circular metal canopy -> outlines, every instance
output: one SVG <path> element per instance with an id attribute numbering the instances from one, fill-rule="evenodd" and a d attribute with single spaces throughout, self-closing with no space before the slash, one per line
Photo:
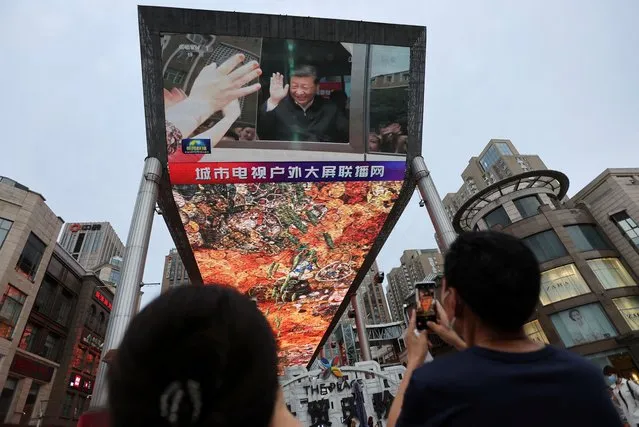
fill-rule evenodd
<path id="1" fill-rule="evenodd" d="M 549 170 L 535 170 L 509 177 L 489 186 L 471 197 L 462 205 L 455 215 L 452 222 L 455 229 L 458 233 L 472 230 L 471 224 L 476 215 L 489 204 L 503 196 L 512 193 L 532 188 L 548 190 L 544 192 L 552 192 L 560 200 L 566 195 L 569 185 L 569 180 L 567 176 L 559 171 Z"/>

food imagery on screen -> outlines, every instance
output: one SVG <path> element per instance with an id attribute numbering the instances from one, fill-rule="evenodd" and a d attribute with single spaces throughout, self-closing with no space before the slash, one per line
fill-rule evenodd
<path id="1" fill-rule="evenodd" d="M 347 292 L 400 192 L 402 181 L 331 182 L 173 185 L 174 198 L 205 283 L 231 285 L 255 300 L 270 322 L 279 342 L 281 366 L 308 363 Z"/>

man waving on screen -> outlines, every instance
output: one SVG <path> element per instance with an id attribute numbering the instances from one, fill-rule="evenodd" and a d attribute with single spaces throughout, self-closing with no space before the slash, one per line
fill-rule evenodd
<path id="1" fill-rule="evenodd" d="M 290 84 L 284 85 L 284 76 L 279 73 L 274 73 L 270 80 L 270 95 L 268 99 L 260 109 L 258 131 L 262 139 L 286 141 L 348 142 L 348 120 L 337 105 L 317 95 L 319 86 L 319 79 L 315 67 L 304 65 L 295 69 L 291 75 Z"/>

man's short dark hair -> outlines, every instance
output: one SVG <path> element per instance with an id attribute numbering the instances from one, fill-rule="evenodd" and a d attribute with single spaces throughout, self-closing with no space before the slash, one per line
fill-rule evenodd
<path id="1" fill-rule="evenodd" d="M 614 374 L 618 374 L 618 370 L 615 368 L 609 365 L 603 368 L 603 373 L 606 377 L 607 376 Z"/>
<path id="2" fill-rule="evenodd" d="M 313 77 L 315 84 L 319 83 L 319 78 L 318 73 L 316 67 L 309 65 L 302 65 L 293 70 L 291 77 Z"/>
<path id="3" fill-rule="evenodd" d="M 164 293 L 143 309 L 132 321 L 118 349 L 114 364 L 107 370 L 109 403 L 113 427 L 169 426 L 161 411 L 161 397 L 169 385 L 177 381 L 184 385 L 189 380 L 199 384 L 199 405 L 188 392 L 178 403 L 176 425 L 204 425 L 238 427 L 253 425 L 267 426 L 272 418 L 278 390 L 276 341 L 269 323 L 253 301 L 230 287 L 212 286 L 181 286 Z M 191 424 L 191 418 L 196 410 L 199 414 L 199 420 Z"/>
<path id="4" fill-rule="evenodd" d="M 538 263 L 532 251 L 519 239 L 513 236 L 492 231 L 462 233 L 451 246 L 445 258 L 445 274 L 447 286 L 456 289 L 462 301 L 488 326 L 500 332 L 516 332 L 525 324 L 534 312 L 540 294 L 540 272 Z"/>

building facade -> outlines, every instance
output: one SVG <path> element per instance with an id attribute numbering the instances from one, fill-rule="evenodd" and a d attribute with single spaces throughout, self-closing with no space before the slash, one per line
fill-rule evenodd
<path id="1" fill-rule="evenodd" d="M 86 302 L 97 297 L 96 290 L 100 290 L 99 300 L 110 306 L 113 294 L 106 290 L 96 275 L 87 272 L 68 252 L 55 242 L 64 222 L 50 210 L 41 195 L 10 179 L 0 177 L 0 290 L 2 296 L 0 306 L 0 424 L 53 426 L 76 425 L 79 414 L 85 409 L 86 398 L 91 392 L 94 377 L 88 371 L 76 385 L 71 375 L 73 352 L 78 343 L 85 341 L 97 343 L 106 328 L 108 314 L 95 313 L 95 321 L 102 321 L 99 327 L 92 327 L 90 336 L 80 325 L 91 312 Z M 78 395 L 84 394 L 85 399 L 64 400 L 71 382 L 82 390 L 73 392 Z M 98 365 L 100 350 L 94 350 L 88 360 Z"/>
<path id="2" fill-rule="evenodd" d="M 164 293 L 169 289 L 177 286 L 188 285 L 191 283 L 186 270 L 176 249 L 175 248 L 170 250 L 169 254 L 165 257 L 164 272 L 161 287 L 161 292 Z"/>
<path id="3" fill-rule="evenodd" d="M 408 293 L 408 285 L 401 267 L 394 267 L 386 276 L 388 283 L 386 293 L 390 313 L 392 321 L 404 321 L 403 308 L 403 295 Z"/>
<path id="4" fill-rule="evenodd" d="M 457 192 L 448 194 L 443 198 L 443 203 L 451 220 L 455 214 L 467 199 L 491 185 L 503 179 L 529 171 L 548 169 L 538 155 L 521 155 L 511 141 L 507 139 L 492 139 L 479 156 L 471 158 L 467 167 L 462 173 L 463 184 Z"/>
<path id="5" fill-rule="evenodd" d="M 23 367 L 18 371 L 14 369 L 9 373 L 15 378 L 21 378 L 22 391 L 29 389 L 22 411 L 24 417 L 30 417 L 29 424 L 38 423 L 44 426 L 75 426 L 80 415 L 87 409 L 100 357 L 101 347 L 109 317 L 113 293 L 95 274 L 88 272 L 60 246 L 56 245 L 18 346 L 18 352 L 12 365 Z M 23 404 L 18 398 L 14 403 L 18 408 Z M 84 352 L 77 352 L 81 347 Z"/>
<path id="6" fill-rule="evenodd" d="M 476 230 L 499 230 L 521 238 L 531 249 L 539 261 L 542 274 L 540 299 L 536 312 L 525 327 L 527 334 L 534 340 L 567 348 L 590 359 L 599 366 L 612 365 L 639 380 L 639 337 L 633 325 L 633 304 L 639 308 L 638 268 L 632 257 L 627 258 L 624 253 L 628 251 L 628 241 L 624 240 L 625 246 L 621 246 L 604 231 L 610 219 L 602 225 L 584 203 L 574 203 L 565 199 L 569 183 L 568 178 L 560 172 L 542 169 L 524 172 L 501 179 L 467 198 L 453 216 L 453 225 L 457 232 Z"/>
<path id="7" fill-rule="evenodd" d="M 122 257 L 124 254 L 124 246 L 114 229 L 108 222 L 100 222 L 96 223 L 73 223 L 65 224 L 59 241 L 61 246 L 68 252 L 87 270 L 92 270 L 97 267 L 108 262 L 114 257 Z"/>
<path id="8" fill-rule="evenodd" d="M 388 278 L 387 298 L 389 303 L 392 321 L 405 321 L 404 310 L 404 306 L 406 298 L 413 293 L 415 284 L 424 280 L 431 275 L 443 272 L 443 259 L 441 253 L 436 249 L 411 249 L 404 251 L 400 259 L 401 266 L 391 270 L 387 276 Z"/>
<path id="9" fill-rule="evenodd" d="M 381 324 L 391 322 L 391 318 L 383 289 L 384 273 L 379 271 L 377 262 L 375 262 L 360 285 L 357 292 L 358 298 L 366 316 L 366 324 Z"/>
<path id="10" fill-rule="evenodd" d="M 57 365 L 53 362 L 43 362 L 40 356 L 23 355 L 19 345 L 40 285 L 45 275 L 45 271 L 54 251 L 57 236 L 63 223 L 62 219 L 56 216 L 46 204 L 43 196 L 8 178 L 0 177 L 0 291 L 2 295 L 0 302 L 0 396 L 0 422 L 14 423 L 27 422 L 32 414 L 23 414 L 25 406 L 34 404 L 39 396 L 47 396 L 50 390 L 50 382 Z M 42 386 L 37 389 L 33 388 L 29 375 L 39 377 Z"/>

